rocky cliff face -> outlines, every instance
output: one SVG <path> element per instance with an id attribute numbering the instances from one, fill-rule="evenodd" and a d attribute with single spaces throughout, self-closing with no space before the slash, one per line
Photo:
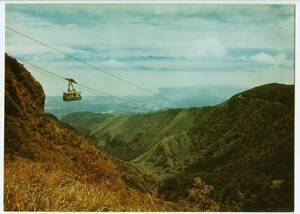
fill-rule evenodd
<path id="1" fill-rule="evenodd" d="M 43 113 L 44 109 L 45 95 L 43 91 L 42 86 L 30 75 L 26 69 L 13 58 L 12 58 L 5 54 L 5 115 L 8 116 L 26 116 L 26 115 Z"/>
<path id="2" fill-rule="evenodd" d="M 32 210 L 73 211 L 84 210 L 88 211 L 103 210 L 148 210 L 165 209 L 159 201 L 128 187 L 122 179 L 122 174 L 109 158 L 95 146 L 82 137 L 73 129 L 67 125 L 57 120 L 54 116 L 44 113 L 44 107 L 45 95 L 41 86 L 21 64 L 6 54 L 5 59 L 5 174 L 5 210 L 19 210 L 24 211 Z"/>

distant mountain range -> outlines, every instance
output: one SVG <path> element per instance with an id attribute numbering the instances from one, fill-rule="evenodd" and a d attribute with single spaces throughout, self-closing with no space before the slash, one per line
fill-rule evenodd
<path id="1" fill-rule="evenodd" d="M 293 211 L 294 173 L 294 86 L 273 83 L 254 88 L 240 93 L 233 96 L 226 101 L 217 105 L 208 107 L 163 110 L 152 113 L 120 113 L 106 114 L 86 112 L 69 114 L 61 119 L 68 123 L 86 137 L 93 141 L 109 154 L 123 160 L 128 161 L 146 174 L 155 178 L 159 186 L 159 191 L 168 199 L 177 202 L 188 197 L 189 191 L 193 186 L 194 177 L 200 177 L 207 183 L 214 186 L 214 200 L 232 206 L 237 206 L 243 211 Z M 176 98 L 185 97 L 184 93 L 177 89 L 163 89 L 161 93 L 171 98 L 175 93 Z M 204 93 L 211 94 L 216 89 Z M 184 91 L 193 94 L 188 89 Z"/>
<path id="2" fill-rule="evenodd" d="M 55 115 L 60 118 L 63 116 L 73 112 L 78 112 L 83 111 L 103 113 L 126 112 L 141 112 L 156 111 L 162 109 L 179 107 L 165 100 L 155 96 L 123 96 L 122 98 L 130 102 L 127 102 L 118 100 L 112 97 L 84 96 L 82 101 L 65 103 L 60 96 L 51 96 L 46 98 L 45 109 L 46 111 Z M 223 102 L 231 96 L 243 90 L 242 88 L 225 86 L 214 86 L 206 85 L 208 86 L 188 87 L 178 87 L 160 88 L 157 95 L 171 100 L 183 108 L 190 107 L 197 107 L 213 105 Z M 138 107 L 132 103 L 139 105 L 144 107 Z"/>

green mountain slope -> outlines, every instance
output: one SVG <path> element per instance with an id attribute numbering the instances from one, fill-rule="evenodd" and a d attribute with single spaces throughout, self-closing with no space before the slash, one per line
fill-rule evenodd
<path id="1" fill-rule="evenodd" d="M 192 143 L 201 155 L 198 160 L 181 172 L 166 181 L 161 191 L 172 197 L 184 196 L 186 193 L 174 190 L 186 189 L 190 185 L 190 181 L 194 176 L 199 176 L 214 186 L 218 195 L 214 196 L 221 202 L 231 201 L 235 201 L 245 210 L 249 211 L 292 210 L 293 204 L 294 137 L 294 116 L 293 95 L 294 91 L 293 86 L 287 86 L 275 84 L 271 84 L 253 89 L 249 91 L 243 92 L 241 97 L 235 96 L 222 105 L 211 108 L 205 115 L 198 115 L 194 121 L 197 121 L 189 132 Z M 283 185 L 277 189 L 271 184 L 277 180 L 283 180 Z"/>
<path id="2" fill-rule="evenodd" d="M 193 178 L 200 177 L 210 184 L 214 185 L 215 199 L 223 203 L 235 203 L 244 210 L 250 211 L 265 210 L 279 211 L 286 210 L 293 210 L 294 123 L 294 85 L 268 84 L 238 94 L 221 104 L 211 107 L 169 110 L 146 114 L 109 114 L 75 113 L 62 118 L 102 147 L 106 152 L 119 158 L 130 162 L 145 173 L 155 177 L 160 184 L 160 191 L 165 194 L 167 198 L 174 200 L 184 199 L 188 194 L 187 190 L 191 188 Z M 282 183 L 274 187 L 273 183 Z"/>
<path id="3" fill-rule="evenodd" d="M 193 119 L 193 110 L 169 110 L 155 113 L 143 114 L 102 114 L 98 113 L 96 114 L 84 112 L 80 113 L 75 113 L 65 116 L 62 120 L 69 123 L 77 129 L 83 134 L 90 138 L 91 138 L 104 148 L 105 151 L 124 160 L 131 160 L 146 152 L 155 144 L 159 141 L 166 139 L 173 135 L 174 133 L 183 132 L 192 125 Z"/>

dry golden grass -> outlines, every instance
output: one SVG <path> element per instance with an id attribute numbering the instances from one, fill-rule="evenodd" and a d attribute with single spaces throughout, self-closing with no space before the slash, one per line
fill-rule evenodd
<path id="1" fill-rule="evenodd" d="M 5 210 L 10 211 L 99 211 L 103 210 L 118 211 L 155 211 L 174 210 L 172 204 L 164 202 L 151 195 L 142 193 L 127 186 L 122 179 L 122 174 L 109 158 L 105 155 L 94 145 L 84 139 L 68 128 L 54 120 L 48 117 L 40 116 L 28 120 L 12 117 L 6 117 L 7 124 L 6 137 L 6 146 L 18 143 L 16 151 L 6 147 L 5 162 Z M 38 130 L 33 131 L 34 127 L 39 127 Z M 19 142 L 15 139 L 20 139 Z"/>
<path id="2" fill-rule="evenodd" d="M 29 161 L 24 159 L 16 159 L 5 164 L 5 210 L 8 211 L 101 211 L 105 210 L 114 211 L 161 211 L 170 210 L 174 208 L 172 204 L 160 201 L 147 194 L 143 194 L 127 187 L 121 183 L 115 182 L 113 183 L 107 179 L 103 179 L 93 183 L 83 181 L 76 175 L 64 172 L 59 169 L 51 169 L 46 163 Z"/>

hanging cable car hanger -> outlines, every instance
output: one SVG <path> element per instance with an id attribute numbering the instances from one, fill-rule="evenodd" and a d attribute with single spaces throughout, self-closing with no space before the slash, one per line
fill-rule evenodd
<path id="1" fill-rule="evenodd" d="M 63 92 L 63 100 L 67 102 L 71 101 L 75 101 L 80 100 L 82 99 L 81 94 L 81 92 L 74 89 L 73 83 L 76 84 L 78 83 L 73 79 L 71 78 L 66 78 L 64 79 L 68 81 L 68 90 L 65 92 Z"/>

